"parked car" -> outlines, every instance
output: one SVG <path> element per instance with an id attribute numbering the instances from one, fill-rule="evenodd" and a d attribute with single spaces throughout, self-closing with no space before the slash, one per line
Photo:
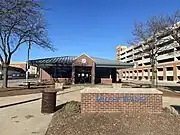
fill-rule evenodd
<path id="1" fill-rule="evenodd" d="M 24 79 L 26 76 L 26 74 L 24 70 L 20 68 L 13 67 L 9 67 L 8 72 L 8 79 Z M 3 74 L 2 75 L 1 73 L 0 78 L 3 79 Z"/>
<path id="2" fill-rule="evenodd" d="M 180 83 L 180 79 L 179 81 L 176 82 L 179 83 Z"/>

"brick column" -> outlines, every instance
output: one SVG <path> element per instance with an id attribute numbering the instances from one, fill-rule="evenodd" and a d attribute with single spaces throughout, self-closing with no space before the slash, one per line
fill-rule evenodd
<path id="1" fill-rule="evenodd" d="M 134 81 L 134 70 L 132 68 L 132 78 Z"/>
<path id="2" fill-rule="evenodd" d="M 142 80 L 144 80 L 144 69 L 142 69 Z"/>
<path id="3" fill-rule="evenodd" d="M 72 66 L 72 84 L 76 83 L 75 82 L 75 66 Z"/>
<path id="4" fill-rule="evenodd" d="M 110 73 L 109 78 L 112 79 L 111 71 L 111 67 L 110 69 Z"/>
<path id="5" fill-rule="evenodd" d="M 163 81 L 167 81 L 167 77 L 166 74 L 167 70 L 165 66 L 163 66 Z"/>
<path id="6" fill-rule="evenodd" d="M 52 79 L 51 75 L 47 73 L 44 69 L 41 68 L 40 71 L 40 80 L 43 81 L 41 80 L 46 80 L 50 81 Z"/>
<path id="7" fill-rule="evenodd" d="M 125 80 L 126 78 L 126 70 L 124 70 L 125 74 Z"/>
<path id="8" fill-rule="evenodd" d="M 91 84 L 95 84 L 95 65 L 94 61 L 92 66 L 91 73 Z"/>
<path id="9" fill-rule="evenodd" d="M 42 81 L 42 69 L 40 67 L 39 72 L 39 80 Z"/>
<path id="10" fill-rule="evenodd" d="M 123 70 L 119 70 L 119 79 L 121 79 L 122 81 L 123 75 Z"/>
<path id="11" fill-rule="evenodd" d="M 177 81 L 177 70 L 176 63 L 174 63 L 173 66 L 173 81 Z"/>
<path id="12" fill-rule="evenodd" d="M 123 77 L 123 70 L 120 70 L 121 74 L 120 77 L 121 81 Z"/>
<path id="13" fill-rule="evenodd" d="M 150 68 L 148 68 L 148 80 L 150 80 Z"/>
<path id="14" fill-rule="evenodd" d="M 138 70 L 136 70 L 137 72 L 137 81 L 139 79 L 138 74 Z"/>

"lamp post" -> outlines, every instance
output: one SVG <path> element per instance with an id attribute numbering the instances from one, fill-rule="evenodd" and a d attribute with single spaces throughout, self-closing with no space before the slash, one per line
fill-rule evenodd
<path id="1" fill-rule="evenodd" d="M 157 45 L 157 37 L 155 40 L 156 45 L 155 43 L 155 53 L 156 51 L 155 55 L 155 59 L 156 71 L 156 89 L 158 86 L 158 70 L 157 65 L 158 67 L 157 63 L 158 65 L 157 56 L 158 58 Z"/>
<path id="2" fill-rule="evenodd" d="M 27 64 L 26 69 L 26 82 L 28 85 L 29 73 L 29 58 L 30 50 L 30 46 L 31 44 L 29 39 L 28 43 L 28 47 L 27 58 L 26 66 Z"/>

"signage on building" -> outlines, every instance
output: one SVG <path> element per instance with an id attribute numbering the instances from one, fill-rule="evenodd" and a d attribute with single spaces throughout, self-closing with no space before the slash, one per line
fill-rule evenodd
<path id="1" fill-rule="evenodd" d="M 100 96 L 96 96 L 95 100 L 96 98 L 96 102 L 141 102 L 145 103 L 147 101 L 146 97 L 140 97 L 136 96 L 132 97 L 130 96 L 116 97 L 108 97 Z"/>
<path id="2" fill-rule="evenodd" d="M 85 64 L 87 62 L 86 59 L 82 59 L 82 63 Z"/>

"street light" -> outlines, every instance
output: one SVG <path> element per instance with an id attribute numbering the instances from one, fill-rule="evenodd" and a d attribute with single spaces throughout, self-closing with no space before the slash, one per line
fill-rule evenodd
<path id="1" fill-rule="evenodd" d="M 156 89 L 158 86 L 158 70 L 157 65 L 158 67 L 157 63 L 158 65 L 157 56 L 158 58 L 157 45 L 157 37 L 155 40 L 156 45 L 155 43 L 155 53 L 156 51 L 155 55 L 155 59 L 156 71 Z"/>
<path id="2" fill-rule="evenodd" d="M 28 43 L 28 47 L 27 58 L 26 66 L 27 64 L 26 69 L 26 82 L 28 85 L 29 72 L 29 58 L 30 50 L 30 46 L 31 44 L 29 39 Z"/>

